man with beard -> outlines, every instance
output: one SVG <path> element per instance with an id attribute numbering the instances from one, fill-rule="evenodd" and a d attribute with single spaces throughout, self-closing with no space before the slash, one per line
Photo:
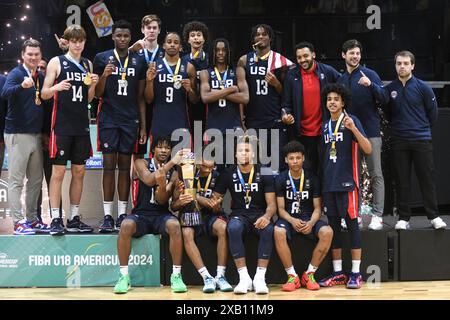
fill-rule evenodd
<path id="1" fill-rule="evenodd" d="M 293 125 L 290 129 L 293 138 L 300 141 L 305 146 L 305 167 L 311 170 L 314 174 L 319 175 L 320 163 L 321 128 L 323 122 L 329 118 L 329 113 L 326 108 L 325 103 L 321 101 L 321 90 L 328 84 L 336 82 L 340 75 L 333 67 L 316 61 L 316 56 L 314 46 L 308 42 L 300 42 L 295 47 L 295 53 L 298 65 L 294 68 L 288 71 L 284 85 L 283 104 L 285 111 L 282 118 L 283 122 L 288 125 Z"/>

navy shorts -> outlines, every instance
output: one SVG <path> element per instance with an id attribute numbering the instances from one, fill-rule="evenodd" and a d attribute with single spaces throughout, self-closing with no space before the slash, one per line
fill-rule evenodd
<path id="1" fill-rule="evenodd" d="M 216 237 L 214 234 L 213 230 L 213 226 L 215 222 L 219 219 L 225 221 L 227 224 L 227 219 L 225 215 L 202 215 L 203 222 L 202 225 L 197 226 L 193 227 L 182 227 L 185 228 L 194 228 L 195 232 L 195 237 L 197 238 L 205 235 L 205 236 L 212 239 Z"/>
<path id="2" fill-rule="evenodd" d="M 135 149 L 136 141 L 138 138 L 139 127 L 139 123 L 135 123 L 123 124 L 116 126 L 105 124 L 99 123 L 98 142 L 97 150 L 105 154 L 118 153 L 122 154 L 131 155 Z"/>
<path id="3" fill-rule="evenodd" d="M 52 164 L 57 165 L 66 165 L 69 160 L 72 164 L 79 165 L 85 165 L 86 161 L 89 159 L 92 154 L 91 140 L 89 135 L 78 136 L 74 136 L 56 135 L 56 133 L 54 137 L 50 143 L 50 154 L 54 154 L 54 157 L 52 159 Z"/>
<path id="4" fill-rule="evenodd" d="M 285 220 L 281 218 L 277 220 L 276 225 L 277 227 L 286 229 L 286 232 L 288 240 L 291 240 L 292 238 L 295 234 L 302 235 L 312 240 L 316 241 L 320 240 L 318 236 L 319 232 L 322 227 L 328 226 L 328 224 L 322 220 L 318 220 L 314 226 L 312 227 L 312 231 L 308 234 L 299 233 L 294 229 L 290 223 Z M 301 215 L 297 217 L 303 221 L 310 221 L 310 217 L 309 216 L 305 214 L 301 214 Z"/>
<path id="5" fill-rule="evenodd" d="M 345 192 L 327 192 L 323 193 L 323 198 L 324 212 L 327 216 L 331 216 L 343 218 L 350 217 L 350 219 L 354 219 L 358 217 L 358 211 L 359 207 L 357 187 L 353 191 Z"/>
<path id="6" fill-rule="evenodd" d="M 133 220 L 136 224 L 136 231 L 133 235 L 134 238 L 138 238 L 143 236 L 147 234 L 158 234 L 166 236 L 168 235 L 166 231 L 166 224 L 168 220 L 173 219 L 177 220 L 177 217 L 169 213 L 157 215 L 150 215 L 146 214 L 134 213 L 135 214 L 128 215 L 125 219 Z"/>

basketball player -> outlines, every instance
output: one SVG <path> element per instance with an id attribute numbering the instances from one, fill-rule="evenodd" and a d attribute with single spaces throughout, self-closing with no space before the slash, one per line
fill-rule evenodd
<path id="1" fill-rule="evenodd" d="M 52 221 L 50 235 L 61 235 L 65 233 L 63 222 L 59 215 L 59 207 L 62 185 L 66 169 L 67 161 L 71 161 L 71 171 L 72 175 L 69 192 L 70 202 L 70 219 L 67 219 L 67 232 L 92 232 L 93 228 L 83 223 L 80 218 L 79 209 L 83 186 L 86 160 L 90 157 L 92 150 L 90 141 L 88 104 L 95 97 L 95 90 L 99 77 L 92 72 L 92 63 L 82 56 L 86 40 L 85 30 L 80 25 L 72 25 L 66 29 L 63 36 L 69 43 L 69 48 L 67 54 L 52 58 L 49 63 L 42 93 L 42 99 L 49 99 L 54 97 L 54 105 L 52 119 L 52 128 L 50 142 L 50 156 L 53 160 L 53 170 L 50 185 L 50 201 Z"/>
<path id="2" fill-rule="evenodd" d="M 117 243 L 117 247 L 120 265 L 120 277 L 114 288 L 114 293 L 127 293 L 131 286 L 131 281 L 128 269 L 128 262 L 131 251 L 132 237 L 137 238 L 147 234 L 159 234 L 169 236 L 170 240 L 170 251 L 173 263 L 173 272 L 171 276 L 171 287 L 173 292 L 186 292 L 187 289 L 181 277 L 181 269 L 183 250 L 183 242 L 179 220 L 169 211 L 168 201 L 173 192 L 173 185 L 178 173 L 173 173 L 172 168 L 180 162 L 183 156 L 183 151 L 180 151 L 168 162 L 172 150 L 170 139 L 162 137 L 155 140 L 152 160 L 137 159 L 135 165 L 139 181 L 137 201 L 131 215 L 126 216 L 121 226 Z"/>
<path id="3" fill-rule="evenodd" d="M 333 266 L 334 272 L 328 277 L 320 281 L 318 285 L 327 287 L 345 283 L 348 288 L 360 288 L 362 284 L 362 278 L 360 273 L 361 253 L 361 237 L 358 222 L 358 189 L 359 185 L 358 158 L 359 148 L 366 154 L 371 154 L 372 146 L 367 138 L 360 122 L 355 116 L 347 114 L 343 108 L 351 105 L 351 95 L 346 87 L 336 84 L 331 84 L 324 88 L 322 94 L 332 118 L 323 124 L 324 149 L 323 188 L 324 211 L 333 230 L 332 253 Z M 350 234 L 351 244 L 352 270 L 349 277 L 342 271 L 342 238 L 340 222 L 342 218 L 346 221 L 347 228 Z"/>
<path id="4" fill-rule="evenodd" d="M 289 169 L 281 173 L 276 179 L 276 187 L 278 210 L 279 218 L 274 229 L 274 236 L 276 248 L 281 261 L 288 275 L 288 282 L 281 287 L 283 291 L 293 291 L 302 285 L 309 290 L 318 290 L 320 287 L 317 283 L 314 276 L 315 272 L 325 257 L 330 247 L 333 235 L 333 231 L 324 221 L 320 220 L 322 207 L 320 184 L 318 178 L 313 174 L 312 170 L 307 170 L 303 168 L 305 157 L 305 148 L 300 142 L 294 141 L 290 141 L 283 149 L 285 160 L 288 165 Z M 313 252 L 311 261 L 307 269 L 300 279 L 297 274 L 292 262 L 291 253 L 287 240 L 292 238 L 295 234 L 302 234 L 318 242 Z"/>
<path id="5" fill-rule="evenodd" d="M 94 60 L 94 73 L 102 74 L 96 87 L 96 95 L 101 98 L 98 110 L 98 145 L 103 154 L 103 196 L 104 218 L 99 228 L 100 233 L 109 233 L 119 229 L 121 222 L 126 215 L 130 186 L 130 174 L 131 158 L 139 131 L 139 143 L 143 144 L 146 140 L 146 128 L 144 92 L 147 67 L 145 60 L 139 57 L 137 53 L 128 51 L 129 44 L 131 39 L 131 23 L 119 19 L 112 27 L 112 38 L 114 42 L 114 49 L 97 54 Z M 115 171 L 117 164 L 119 169 L 118 182 L 118 217 L 115 225 L 112 213 L 113 201 L 115 190 Z"/>
<path id="6" fill-rule="evenodd" d="M 188 136 L 189 130 L 189 119 L 187 107 L 187 98 L 191 103 L 195 103 L 199 100 L 196 91 L 196 76 L 195 69 L 190 62 L 184 61 L 180 58 L 181 42 L 180 36 L 175 32 L 169 32 L 166 36 L 164 42 L 165 55 L 163 59 L 159 59 L 155 62 L 153 62 L 147 72 L 147 82 L 145 90 L 146 103 L 154 103 L 151 130 L 151 134 L 153 138 L 161 136 L 171 136 L 172 141 L 180 142 L 181 135 Z M 190 147 L 191 141 L 184 141 L 186 149 Z M 176 129 L 180 129 L 180 135 L 172 135 Z"/>
<path id="7" fill-rule="evenodd" d="M 230 250 L 239 274 L 239 283 L 234 289 L 234 294 L 244 294 L 254 289 L 257 294 L 267 294 L 269 290 L 265 281 L 265 275 L 273 245 L 273 224 L 271 220 L 276 211 L 276 200 L 272 172 L 267 168 L 262 168 L 258 165 L 254 164 L 256 139 L 248 136 L 243 136 L 237 141 L 236 153 L 237 165 L 228 167 L 220 177 L 213 197 L 223 197 L 228 189 L 232 197 L 231 217 L 227 226 Z M 257 269 L 253 282 L 248 272 L 243 236 L 251 232 L 257 234 L 259 237 Z"/>

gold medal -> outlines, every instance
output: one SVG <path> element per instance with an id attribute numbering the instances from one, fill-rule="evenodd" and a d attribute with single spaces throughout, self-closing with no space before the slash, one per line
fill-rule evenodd
<path id="1" fill-rule="evenodd" d="M 92 83 L 92 79 L 90 73 L 87 73 L 87 74 L 84 80 L 83 81 L 84 84 L 88 86 L 90 86 Z"/>
<path id="2" fill-rule="evenodd" d="M 334 158 L 335 156 L 336 158 L 337 153 L 336 148 L 331 148 L 330 151 L 330 157 Z"/>
<path id="3" fill-rule="evenodd" d="M 40 106 L 42 102 L 41 101 L 41 100 L 38 95 L 39 94 L 36 94 L 35 103 L 37 106 Z"/>

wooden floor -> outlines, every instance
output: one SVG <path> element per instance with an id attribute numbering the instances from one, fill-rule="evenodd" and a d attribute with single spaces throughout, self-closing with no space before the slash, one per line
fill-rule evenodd
<path id="1" fill-rule="evenodd" d="M 343 287 L 323 288 L 315 292 L 300 289 L 291 293 L 281 292 L 279 285 L 271 285 L 269 295 L 258 295 L 251 293 L 244 295 L 236 295 L 232 293 L 217 292 L 213 294 L 203 294 L 200 287 L 189 287 L 188 293 L 176 294 L 172 293 L 169 287 L 154 288 L 134 288 L 124 295 L 114 295 L 111 287 L 93 288 L 12 288 L 0 289 L 0 299 L 5 300 L 120 300 L 242 300 L 339 300 L 396 300 L 400 299 L 413 300 L 432 300 L 450 300 L 450 281 L 422 281 L 420 282 L 395 282 L 381 283 L 379 287 L 372 287 L 366 284 L 360 290 L 350 290 Z"/>

